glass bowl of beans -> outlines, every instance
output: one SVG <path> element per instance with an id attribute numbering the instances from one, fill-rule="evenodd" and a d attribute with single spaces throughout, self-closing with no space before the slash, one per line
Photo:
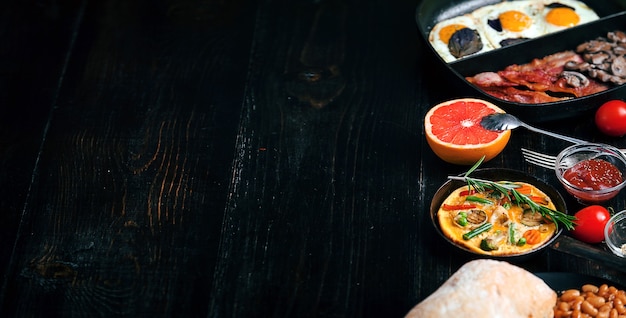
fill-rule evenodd
<path id="1" fill-rule="evenodd" d="M 610 145 L 593 143 L 583 143 L 571 146 L 560 152 L 556 159 L 555 166 L 555 172 L 558 179 L 568 193 L 575 197 L 581 204 L 599 204 L 609 200 L 616 196 L 626 185 L 626 156 L 618 149 Z"/>
<path id="2" fill-rule="evenodd" d="M 609 220 L 605 226 L 604 231 L 605 242 L 611 251 L 616 255 L 620 257 L 626 257 L 626 209 L 613 215 Z"/>

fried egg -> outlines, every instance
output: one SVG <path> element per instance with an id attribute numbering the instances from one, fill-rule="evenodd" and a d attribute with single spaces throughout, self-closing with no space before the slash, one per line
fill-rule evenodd
<path id="1" fill-rule="evenodd" d="M 545 22 L 545 33 L 549 33 L 559 31 L 564 29 L 593 21 L 599 19 L 599 17 L 591 8 L 581 1 L 571 0 L 543 0 L 544 4 L 543 19 Z"/>
<path id="2" fill-rule="evenodd" d="M 493 49 L 493 47 L 488 43 L 485 35 L 477 26 L 475 21 L 469 14 L 448 19 L 435 25 L 429 34 L 429 42 L 438 54 L 447 62 L 454 61 L 465 56 L 483 52 Z M 473 47 L 470 51 L 460 52 L 458 46 Z M 472 39 L 468 39 L 468 34 L 473 36 Z M 475 43 L 467 43 L 467 41 L 475 41 Z"/>
<path id="3" fill-rule="evenodd" d="M 486 35 L 488 40 L 494 48 L 499 48 L 523 40 L 537 37 L 542 35 L 545 29 L 543 20 L 541 15 L 543 4 L 537 1 L 529 0 L 522 0 L 520 1 L 507 1 L 484 7 L 475 10 L 472 14 L 478 21 L 478 25 L 482 26 Z"/>
<path id="4" fill-rule="evenodd" d="M 466 14 L 439 22 L 432 29 L 429 35 L 429 42 L 436 52 L 447 62 L 451 62 L 463 57 L 499 48 L 525 40 L 530 39 L 599 19 L 598 15 L 588 6 L 584 2 L 577 0 L 511 0 L 500 2 L 482 7 Z"/>

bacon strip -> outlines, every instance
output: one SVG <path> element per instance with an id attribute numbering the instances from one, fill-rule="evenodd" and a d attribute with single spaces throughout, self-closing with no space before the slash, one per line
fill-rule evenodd
<path id="1" fill-rule="evenodd" d="M 530 63 L 519 65 L 513 64 L 498 72 L 484 72 L 471 77 L 465 77 L 469 82 L 485 91 L 489 95 L 508 101 L 534 104 L 551 102 L 580 97 L 607 90 L 609 86 L 593 79 L 588 78 L 588 85 L 573 86 L 563 74 L 565 64 L 569 62 L 579 63 L 583 61 L 582 57 L 573 51 L 565 51 L 549 55 L 540 59 L 534 59 Z"/>

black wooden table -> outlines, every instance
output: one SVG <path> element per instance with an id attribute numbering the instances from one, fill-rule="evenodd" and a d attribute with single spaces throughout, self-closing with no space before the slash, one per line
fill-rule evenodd
<path id="1" fill-rule="evenodd" d="M 429 107 L 443 100 L 457 97 L 457 87 L 443 79 L 438 63 L 420 38 L 413 17 L 418 0 L 329 1 L 115 0 L 8 0 L 0 4 L 0 158 L 0 232 L 0 317 L 399 317 L 432 292 L 470 257 L 457 255 L 434 231 L 428 215 L 429 200 L 448 175 L 464 172 L 467 167 L 446 164 L 434 155 L 423 138 L 423 117 Z M 534 272 L 568 272 L 595 275 L 619 284 L 626 284 L 620 259 L 601 254 L 602 246 L 587 246 L 566 236 L 543 254 L 518 265 Z M 515 131 L 505 152 L 483 166 L 522 169 L 558 186 L 551 171 L 523 163 L 520 146 L 555 154 L 567 144 L 520 129 Z M 604 137 L 597 132 L 590 116 L 538 124 L 557 132 L 625 147 L 626 139 Z M 623 210 L 626 192 L 609 204 Z"/>

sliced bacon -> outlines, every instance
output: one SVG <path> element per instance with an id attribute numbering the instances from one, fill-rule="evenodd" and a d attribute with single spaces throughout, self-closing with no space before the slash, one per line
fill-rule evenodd
<path id="1" fill-rule="evenodd" d="M 489 87 L 497 87 L 514 86 L 518 85 L 516 83 L 508 81 L 495 72 L 484 72 L 476 75 L 472 77 L 467 78 L 468 81 L 473 84 L 484 88 Z"/>
<path id="2" fill-rule="evenodd" d="M 535 104 L 553 102 L 564 100 L 570 98 L 562 97 L 557 97 L 551 96 L 544 92 L 536 91 L 525 90 L 519 89 L 515 87 L 490 87 L 488 88 L 484 88 L 485 93 L 500 99 L 512 102 L 515 102 L 527 104 Z"/>
<path id="3" fill-rule="evenodd" d="M 530 63 L 519 65 L 513 64 L 498 72 L 488 72 L 480 73 L 466 79 L 492 96 L 508 101 L 524 103 L 544 103 L 558 101 L 570 98 L 584 96 L 609 89 L 608 85 L 590 78 L 587 85 L 575 87 L 569 84 L 566 78 L 562 76 L 565 64 L 569 62 L 578 63 L 583 62 L 583 58 L 574 51 L 563 51 L 539 59 L 533 59 Z"/>
<path id="4" fill-rule="evenodd" d="M 585 96 L 604 91 L 610 88 L 611 86 L 605 83 L 589 78 L 589 84 L 585 86 L 575 87 L 568 84 L 566 78 L 560 77 L 553 85 L 550 90 L 554 92 L 567 93 L 572 95 L 576 97 L 580 97 Z"/>

